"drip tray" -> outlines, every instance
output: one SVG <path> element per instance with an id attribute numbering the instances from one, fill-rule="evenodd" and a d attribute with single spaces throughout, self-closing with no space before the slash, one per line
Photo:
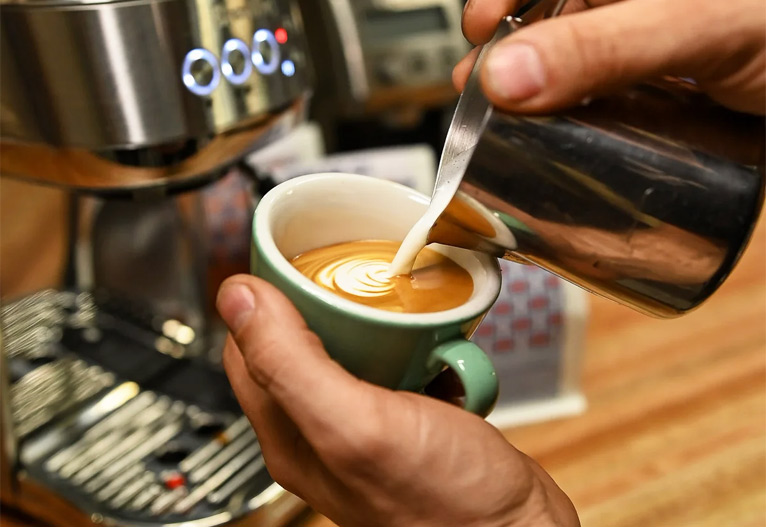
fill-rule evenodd
<path id="1" fill-rule="evenodd" d="M 6 359 L 11 377 L 11 411 L 19 444 L 20 464 L 27 476 L 57 499 L 64 498 L 94 522 L 118 525 L 219 525 L 278 504 L 257 524 L 261 527 L 282 525 L 305 506 L 272 481 L 265 467 L 257 437 L 236 403 L 223 373 L 201 361 L 172 358 L 150 346 L 162 337 L 149 326 L 103 309 L 88 293 L 46 291 L 2 307 Z M 285 498 L 290 498 L 293 506 L 285 506 Z"/>

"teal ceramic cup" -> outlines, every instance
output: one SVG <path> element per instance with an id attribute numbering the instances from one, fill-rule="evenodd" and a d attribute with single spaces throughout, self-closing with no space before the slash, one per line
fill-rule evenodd
<path id="1" fill-rule="evenodd" d="M 328 173 L 299 177 L 280 184 L 265 195 L 257 206 L 254 217 L 251 262 L 251 272 L 276 286 L 293 302 L 311 328 L 320 338 L 330 356 L 357 377 L 378 385 L 399 390 L 422 391 L 444 368 L 452 368 L 464 387 L 464 409 L 486 417 L 493 406 L 498 394 L 497 378 L 491 361 L 481 349 L 467 340 L 496 299 L 500 291 L 501 277 L 497 260 L 490 256 L 452 247 L 434 245 L 428 246 L 446 255 L 468 271 L 473 279 L 474 291 L 462 306 L 440 312 L 411 314 L 390 312 L 359 304 L 337 296 L 317 285 L 294 268 L 289 260 L 306 251 L 338 243 L 368 239 L 401 240 L 428 206 L 429 198 L 409 188 L 389 181 L 351 174 Z"/>

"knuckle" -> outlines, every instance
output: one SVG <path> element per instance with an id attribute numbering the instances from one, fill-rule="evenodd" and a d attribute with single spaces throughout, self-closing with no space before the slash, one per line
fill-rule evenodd
<path id="1" fill-rule="evenodd" d="M 377 466 L 385 465 L 391 459 L 395 452 L 395 447 L 391 439 L 390 431 L 386 431 L 375 416 L 371 414 L 370 418 L 355 423 L 352 429 L 344 431 L 340 437 L 336 437 L 328 446 L 332 449 L 328 454 L 329 460 L 333 465 L 342 470 L 357 473 L 373 470 Z"/>
<path id="2" fill-rule="evenodd" d="M 593 78 L 594 75 L 600 75 L 607 64 L 614 64 L 610 61 L 605 61 L 604 57 L 609 53 L 608 48 L 612 45 L 608 42 L 600 42 L 597 36 L 587 28 L 580 24 L 574 23 L 566 23 L 565 28 L 567 45 L 576 59 L 577 67 L 578 71 L 572 72 L 576 74 L 582 75 L 584 79 Z"/>
<path id="3" fill-rule="evenodd" d="M 297 330 L 297 334 L 286 338 L 284 334 L 276 331 L 262 332 L 252 339 L 244 355 L 246 367 L 251 378 L 264 389 L 268 391 L 272 387 L 290 376 L 284 376 L 285 370 L 290 368 L 290 362 L 284 358 L 286 346 L 298 346 L 310 350 L 323 349 L 323 345 L 319 337 L 306 327 Z"/>
<path id="4" fill-rule="evenodd" d="M 323 344 L 319 336 L 308 328 L 304 328 L 302 331 L 301 340 L 305 341 L 307 346 L 313 348 L 323 349 Z"/>
<path id="5" fill-rule="evenodd" d="M 268 457 L 264 456 L 265 463 L 269 474 L 274 480 L 277 483 L 289 492 L 296 494 L 299 486 L 295 476 L 295 471 L 292 469 L 291 464 L 288 460 L 277 456 Z"/>
<path id="6" fill-rule="evenodd" d="M 249 348 L 247 353 L 244 354 L 245 362 L 250 377 L 259 385 L 267 391 L 279 375 L 282 363 L 279 359 L 282 348 L 282 343 L 276 338 L 269 336 L 261 336 L 254 345 Z"/>
<path id="7" fill-rule="evenodd" d="M 624 69 L 624 63 L 619 52 L 620 41 L 608 35 L 587 18 L 580 19 L 576 16 L 564 16 L 522 29 L 519 33 L 519 38 L 532 41 L 535 46 L 542 54 L 542 60 L 551 85 L 564 89 L 596 83 L 602 79 L 620 74 Z"/>
<path id="8" fill-rule="evenodd" d="M 233 367 L 233 362 L 234 358 L 233 354 L 238 353 L 238 351 L 231 345 L 228 342 L 224 347 L 222 354 L 222 363 L 225 370 L 227 371 Z"/>
<path id="9" fill-rule="evenodd" d="M 341 447 L 335 450 L 333 457 L 334 464 L 342 469 L 351 471 L 358 472 L 369 466 L 383 462 L 383 460 L 388 459 L 388 446 L 382 438 L 373 436 L 368 434 L 361 434 L 349 439 L 343 443 Z"/>

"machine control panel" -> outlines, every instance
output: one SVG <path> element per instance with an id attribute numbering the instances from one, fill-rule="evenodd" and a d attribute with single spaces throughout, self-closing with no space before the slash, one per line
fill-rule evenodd
<path id="1" fill-rule="evenodd" d="M 38 3 L 0 3 L 2 37 L 0 44 L 3 67 L 0 96 L 3 107 L 14 108 L 13 119 L 3 119 L 1 139 L 12 139 L 14 144 L 44 144 L 51 148 L 77 148 L 85 156 L 108 159 L 109 169 L 80 160 L 72 170 L 42 169 L 33 151 L 13 157 L 21 160 L 7 171 L 27 178 L 31 171 L 90 188 L 125 184 L 125 179 L 141 183 L 167 178 L 184 179 L 191 173 L 208 173 L 235 158 L 245 144 L 251 149 L 262 135 L 255 131 L 256 125 L 280 124 L 286 129 L 299 118 L 310 91 L 303 24 L 297 5 L 291 0 L 213 0 L 204 3 L 193 0 L 107 0 L 96 2 L 72 0 Z M 182 163 L 217 136 L 215 155 L 200 157 L 210 164 Z M 232 131 L 252 132 L 252 140 L 229 141 Z M 34 108 L 50 108 L 52 113 L 44 119 Z M 69 160 L 50 161 L 55 166 Z"/>
<path id="2" fill-rule="evenodd" d="M 289 38 L 288 31 L 282 26 L 273 30 L 265 28 L 257 29 L 248 43 L 238 38 L 230 38 L 224 42 L 218 54 L 200 47 L 189 50 L 184 59 L 181 71 L 182 82 L 190 92 L 200 96 L 207 96 L 214 92 L 221 82 L 226 82 L 233 86 L 241 86 L 246 84 L 254 74 L 266 76 L 280 74 L 286 77 L 293 77 L 296 72 L 296 62 L 290 57 L 289 48 L 285 48 Z"/>

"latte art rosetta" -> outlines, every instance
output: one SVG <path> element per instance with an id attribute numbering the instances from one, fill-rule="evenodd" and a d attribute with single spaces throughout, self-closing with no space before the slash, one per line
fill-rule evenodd
<path id="1" fill-rule="evenodd" d="M 324 269 L 320 276 L 323 285 L 336 288 L 350 294 L 369 297 L 386 295 L 394 288 L 394 284 L 387 273 L 387 268 L 385 262 L 366 262 L 352 259 L 339 266 L 333 266 Z"/>
<path id="2" fill-rule="evenodd" d="M 322 287 L 340 296 L 359 303 L 385 310 L 411 313 L 441 311 L 461 305 L 469 298 L 473 290 L 473 283 L 469 273 L 450 259 L 430 249 L 423 250 L 416 261 L 411 275 L 389 277 L 389 267 L 399 246 L 396 242 L 381 240 L 364 240 L 333 245 L 309 251 L 294 258 L 291 263 L 303 274 Z"/>

